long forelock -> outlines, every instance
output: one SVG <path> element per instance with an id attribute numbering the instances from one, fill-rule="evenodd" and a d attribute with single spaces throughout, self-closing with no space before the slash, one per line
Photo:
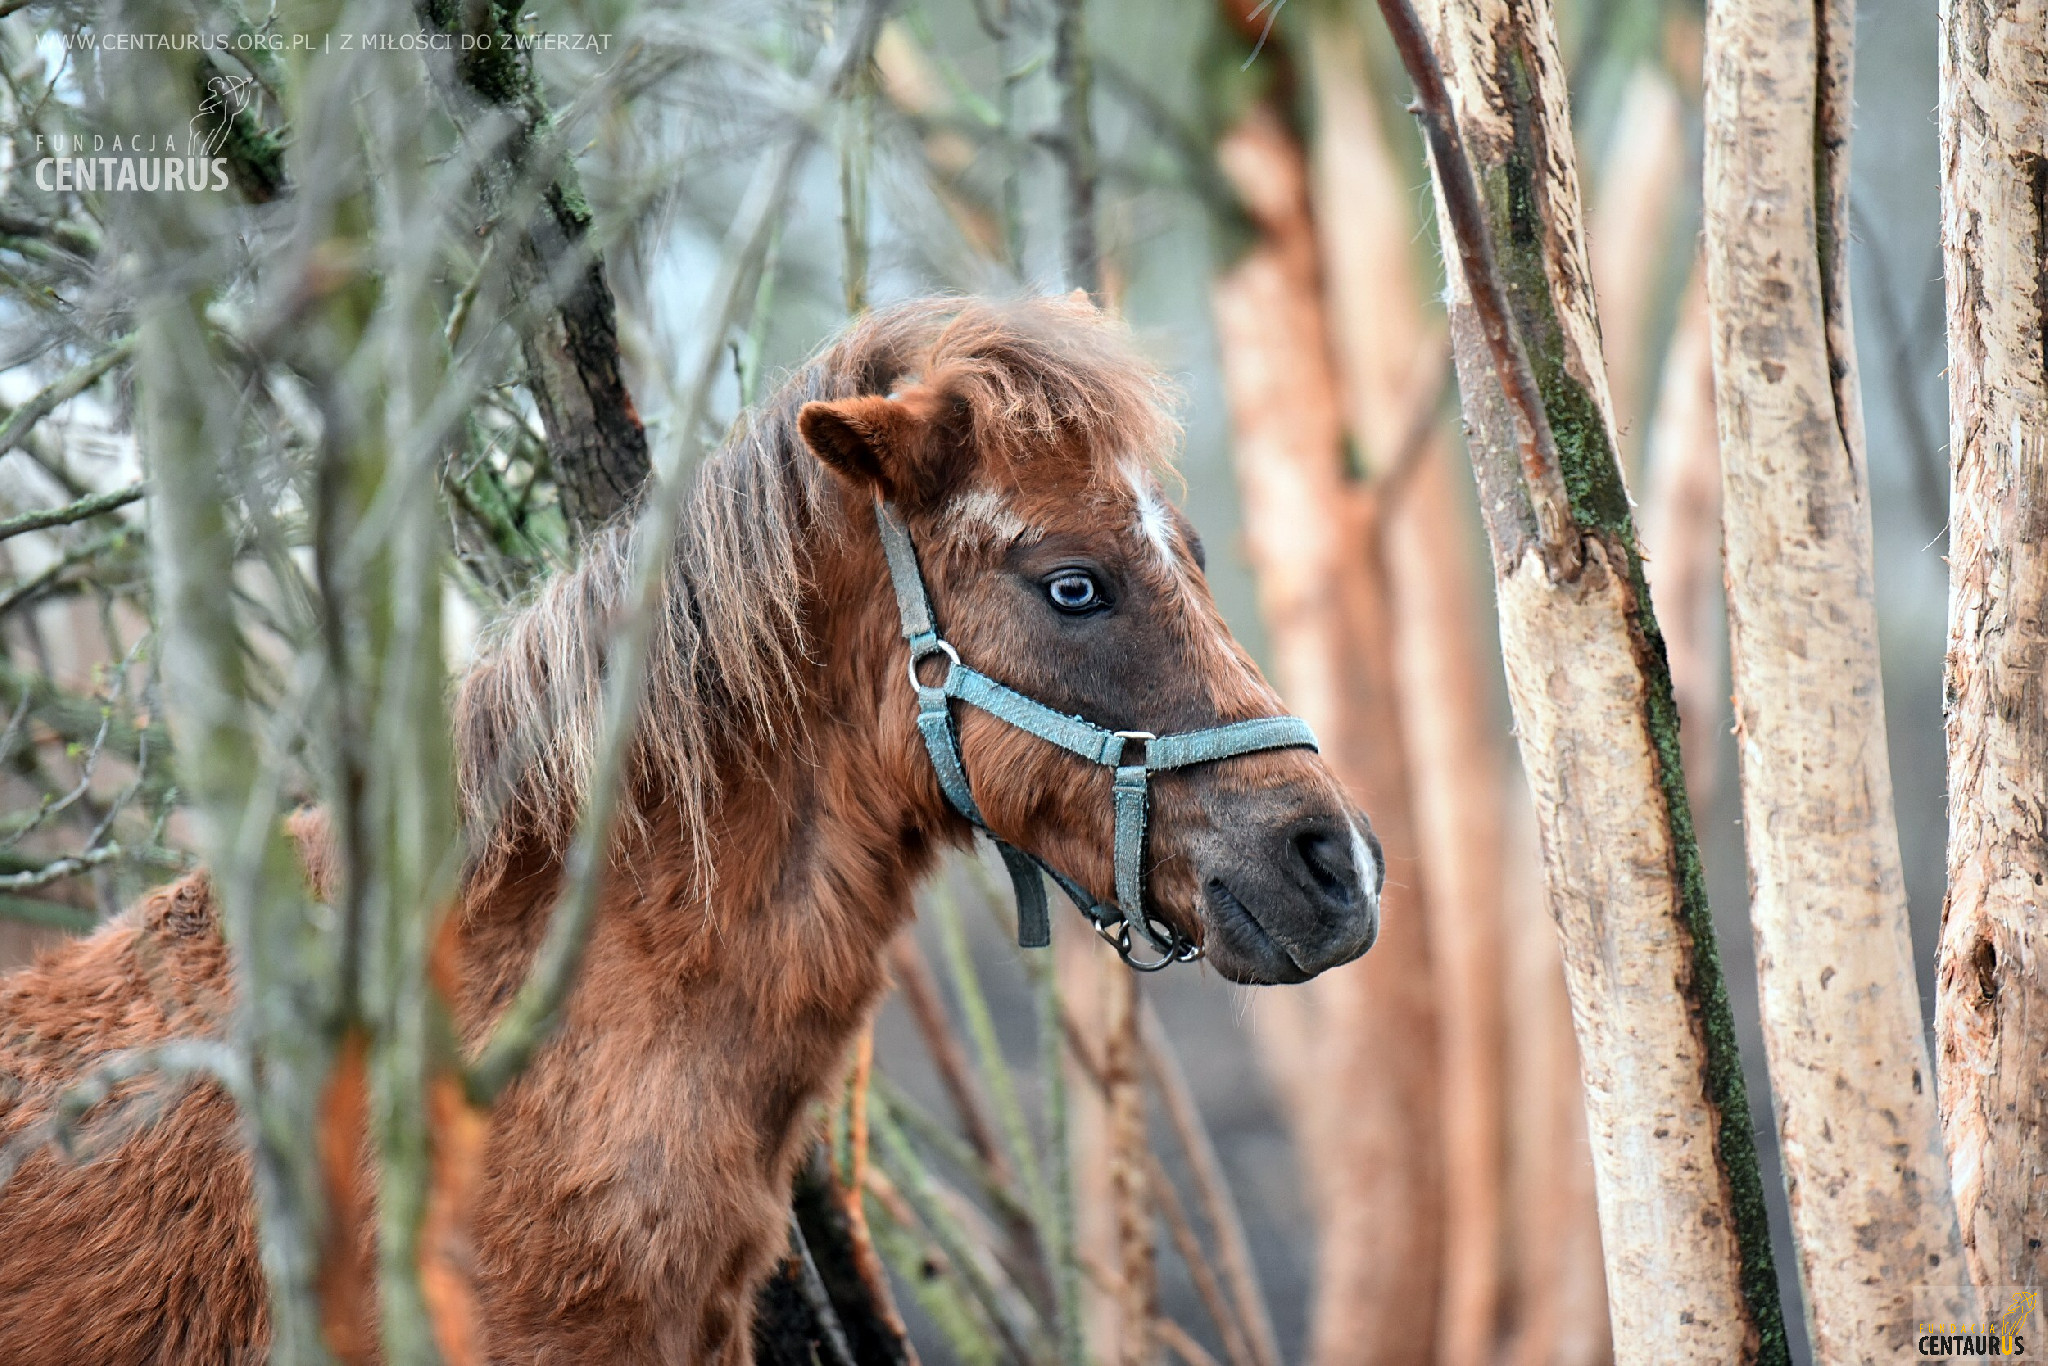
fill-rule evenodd
<path id="1" fill-rule="evenodd" d="M 809 567 L 805 548 L 817 537 L 843 534 L 827 475 L 797 434 L 797 415 L 806 402 L 886 393 L 907 379 L 938 386 L 963 404 L 977 457 L 1024 483 L 1051 449 L 1087 452 L 1090 481 L 1112 482 L 1133 452 L 1150 464 L 1168 463 L 1178 435 L 1168 382 L 1136 354 L 1123 327 L 1085 303 L 1057 298 L 1000 302 L 936 298 L 878 310 L 856 322 L 790 377 L 699 470 L 686 496 L 647 667 L 648 677 L 628 776 L 638 789 L 674 800 L 707 893 L 711 876 L 707 834 L 718 773 L 747 762 L 765 743 L 801 744 L 805 680 L 812 667 L 804 614 Z M 475 855 L 484 861 L 531 841 L 559 854 L 571 839 L 601 738 L 607 640 L 630 590 L 634 523 L 631 509 L 590 539 L 576 568 L 556 578 L 490 632 L 478 660 L 459 684 L 455 704 L 460 796 Z M 643 830 L 646 814 L 630 801 L 622 807 Z M 1000 519 L 1003 509 L 993 504 L 978 513 Z"/>

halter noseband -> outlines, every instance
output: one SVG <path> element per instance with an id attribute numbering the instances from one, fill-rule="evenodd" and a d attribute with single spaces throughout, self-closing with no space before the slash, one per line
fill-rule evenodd
<path id="1" fill-rule="evenodd" d="M 1202 950 L 1173 927 L 1154 920 L 1143 911 L 1143 851 L 1151 773 L 1280 748 L 1318 748 L 1308 723 L 1294 717 L 1261 718 L 1163 736 L 1140 731 L 1111 731 L 1043 705 L 964 665 L 955 647 L 939 636 L 908 528 L 887 501 L 876 500 L 877 520 L 910 656 L 908 671 L 918 704 L 917 724 L 942 790 L 955 810 L 990 837 L 1003 858 L 1015 889 L 1020 947 L 1046 947 L 1050 942 L 1050 921 L 1041 873 L 1052 878 L 1131 968 L 1147 972 L 1200 957 Z M 955 698 L 1013 727 L 1113 771 L 1115 905 L 1097 901 L 1069 877 L 993 834 L 970 794 L 950 705 Z M 947 659 L 947 675 L 929 686 L 918 677 L 919 664 L 937 655 Z M 1140 938 L 1162 955 L 1154 961 L 1133 957 Z"/>

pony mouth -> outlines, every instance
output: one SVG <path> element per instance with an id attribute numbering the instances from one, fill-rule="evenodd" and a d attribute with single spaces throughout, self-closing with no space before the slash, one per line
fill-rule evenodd
<path id="1" fill-rule="evenodd" d="M 1316 974 L 1303 968 L 1288 948 L 1266 928 L 1248 906 L 1220 879 L 1211 878 L 1205 886 L 1205 900 L 1210 913 L 1210 933 L 1206 938 L 1204 957 L 1225 977 L 1242 984 L 1261 985 L 1293 984 L 1309 980 Z"/>

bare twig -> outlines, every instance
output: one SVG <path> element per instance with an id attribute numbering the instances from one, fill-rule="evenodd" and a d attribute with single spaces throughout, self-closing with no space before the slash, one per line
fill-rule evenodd
<path id="1" fill-rule="evenodd" d="M 1097 155 L 1090 110 L 1092 77 L 1083 19 L 1084 0 L 1056 0 L 1052 77 L 1060 93 L 1060 132 L 1057 150 L 1064 170 L 1068 210 L 1065 233 L 1065 268 L 1068 284 L 1098 296 L 1101 290 L 1100 251 L 1095 222 L 1095 202 L 1098 176 Z"/>
<path id="2" fill-rule="evenodd" d="M 1256 1359 L 1242 1325 L 1232 1309 L 1179 1194 L 1156 1155 L 1151 1158 L 1150 1179 L 1157 1198 L 1157 1205 L 1198 1295 L 1221 1336 L 1230 1366 L 1256 1366 Z M 1162 1338 L 1166 1338 L 1166 1319 L 1160 1325 Z"/>
<path id="3" fill-rule="evenodd" d="M 1526 488 L 1542 543 L 1555 570 L 1574 575 L 1582 558 L 1576 528 L 1539 386 L 1506 300 L 1488 223 L 1438 62 L 1411 0 L 1379 0 L 1379 7 L 1418 96 L 1414 111 L 1422 124 L 1456 244 L 1460 266 L 1493 362 L 1496 378 L 1514 418 Z"/>
<path id="4" fill-rule="evenodd" d="M 1188 1366 L 1219 1366 L 1214 1357 L 1177 1323 L 1170 1319 L 1162 1317 L 1156 1321 L 1157 1334 L 1161 1343 L 1172 1351 Z"/>
<path id="5" fill-rule="evenodd" d="M 907 934 L 899 937 L 890 950 L 898 988 L 975 1154 L 992 1176 L 1007 1185 L 1012 1175 L 964 1050 L 952 1027 L 932 969 L 916 941 Z"/>
<path id="6" fill-rule="evenodd" d="M 1048 956 L 1026 954 L 1027 967 L 1035 986 L 1036 1025 L 1045 1098 L 1046 1157 L 1050 1220 L 1040 1232 L 1052 1276 L 1057 1337 L 1063 1366 L 1087 1366 L 1082 1332 L 1081 1277 L 1076 1257 L 1077 1239 L 1074 1197 L 1074 1177 L 1063 1043 L 1064 1010 L 1055 962 Z"/>
<path id="7" fill-rule="evenodd" d="M 900 1169 L 905 1184 L 901 1189 L 918 1221 L 942 1247 L 1013 1361 L 1026 1362 L 1034 1358 L 986 1271 L 974 1258 L 960 1228 L 940 1196 L 943 1184 L 930 1174 L 896 1124 L 886 1102 L 873 1108 L 872 1121 L 884 1155 Z"/>
<path id="8" fill-rule="evenodd" d="M 39 888 L 75 876 L 79 873 L 132 855 L 160 866 L 183 867 L 183 859 L 173 851 L 153 848 L 132 851 L 121 844 L 109 842 L 76 855 L 63 857 L 31 870 L 0 876 L 0 891 L 17 891 Z"/>
<path id="9" fill-rule="evenodd" d="M 121 489 L 89 496 L 58 508 L 28 513 L 0 522 L 0 542 L 25 533 L 74 523 L 119 509 L 141 499 L 147 490 L 144 484 L 138 483 Z"/>
<path id="10" fill-rule="evenodd" d="M 124 544 L 132 537 L 140 534 L 139 529 L 124 527 L 97 538 L 67 553 L 36 574 L 0 594 L 0 617 L 37 597 L 54 585 L 66 570 Z"/>
<path id="11" fill-rule="evenodd" d="M 98 917 L 94 912 L 60 902 L 0 894 L 0 919 L 54 928 L 77 933 L 88 931 L 98 925 Z"/>
<path id="12" fill-rule="evenodd" d="M 1162 1318 L 1155 1320 L 1160 1342 L 1171 1350 L 1190 1366 L 1218 1366 L 1213 1357 L 1179 1325 L 1168 1319 Z M 1095 1260 L 1084 1256 L 1080 1265 L 1099 1293 L 1113 1298 L 1119 1290 L 1117 1277 Z"/>
<path id="13" fill-rule="evenodd" d="M 959 1283 L 960 1277 L 945 1250 L 922 1229 L 918 1216 L 900 1190 L 877 1164 L 868 1167 L 864 1194 L 873 1199 L 879 1213 L 878 1228 L 886 1251 L 926 1312 L 945 1335 L 964 1366 L 995 1366 L 998 1344 L 978 1316 L 972 1298 Z"/>
<path id="14" fill-rule="evenodd" d="M 1156 1255 L 1148 1163 L 1150 1157 L 1139 1033 L 1140 1005 L 1136 974 L 1113 970 L 1103 978 L 1103 1072 L 1108 1120 L 1108 1184 L 1116 1231 L 1118 1283 L 1118 1342 L 1116 1360 L 1123 1366 L 1143 1366 L 1153 1360 L 1158 1313 Z"/>
<path id="15" fill-rule="evenodd" d="M 1909 321 L 1903 316 L 1894 293 L 1894 277 L 1881 233 L 1869 224 L 1859 202 L 1851 200 L 1851 222 L 1856 225 L 1856 239 L 1875 285 L 1862 294 L 1874 304 L 1879 334 L 1887 340 L 1883 351 L 1892 406 L 1903 430 L 1916 506 L 1935 537 L 1944 534 L 1949 522 L 1949 472 L 1946 451 L 1923 401 L 1923 384 L 1929 372 L 1916 370 L 1922 344 L 1929 336 L 1940 337 L 1939 318 L 1930 328 L 1918 314 Z M 1939 310 L 1942 294 L 1941 275 L 1930 276 L 1927 294 Z"/>
<path id="16" fill-rule="evenodd" d="M 1195 1189 L 1217 1241 L 1216 1253 L 1220 1271 L 1227 1282 L 1249 1345 L 1260 1366 L 1280 1366 L 1281 1358 L 1276 1335 L 1240 1215 L 1219 1158 L 1202 1121 L 1189 1084 L 1154 1009 L 1147 1003 L 1142 1018 L 1142 1035 L 1154 1084 L 1168 1119 L 1186 1155 Z"/>
<path id="17" fill-rule="evenodd" d="M 62 404 L 77 396 L 134 353 L 135 337 L 131 334 L 120 339 L 83 364 L 56 380 L 15 409 L 0 426 L 0 456 L 13 450 L 36 424 Z"/>

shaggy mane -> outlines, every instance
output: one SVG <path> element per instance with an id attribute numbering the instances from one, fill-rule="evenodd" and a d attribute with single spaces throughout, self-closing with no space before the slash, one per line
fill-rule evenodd
<path id="1" fill-rule="evenodd" d="M 648 665 L 649 677 L 630 772 L 637 787 L 677 802 L 692 846 L 705 850 L 709 799 L 722 766 L 746 762 L 762 741 L 800 742 L 809 567 L 805 547 L 819 537 L 847 534 L 825 470 L 798 435 L 797 414 L 806 402 L 888 393 L 904 381 L 920 381 L 961 399 L 980 455 L 1016 470 L 1055 440 L 1080 438 L 1107 472 L 1118 458 L 1166 459 L 1176 433 L 1164 377 L 1135 352 L 1123 327 L 1085 302 L 1058 298 L 1002 302 L 934 298 L 879 310 L 857 321 L 798 370 L 700 467 L 687 494 Z M 547 583 L 533 602 L 496 624 L 458 690 L 454 708 L 460 796 L 474 856 L 482 864 L 536 839 L 559 854 L 572 835 L 602 726 L 606 641 L 629 584 L 634 515 L 631 509 L 590 539 L 576 568 Z"/>

